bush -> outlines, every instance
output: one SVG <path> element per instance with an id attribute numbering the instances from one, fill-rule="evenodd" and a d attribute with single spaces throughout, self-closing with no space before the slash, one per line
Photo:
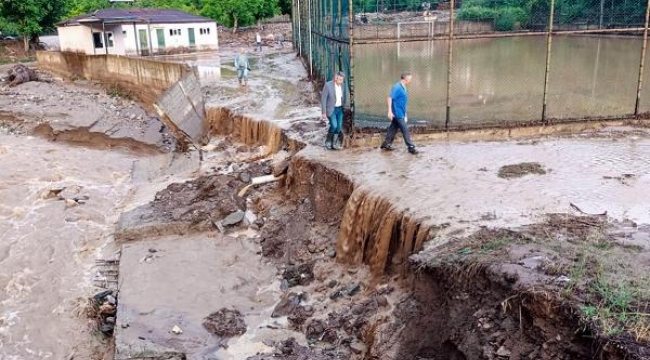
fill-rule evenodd
<path id="1" fill-rule="evenodd" d="M 496 15 L 495 22 L 495 31 L 510 31 L 514 30 L 516 25 L 524 23 L 527 21 L 527 15 L 525 11 L 521 8 L 515 7 L 507 7 L 499 9 Z"/>
<path id="2" fill-rule="evenodd" d="M 458 20 L 477 21 L 490 21 L 495 19 L 497 14 L 497 10 L 481 6 L 464 6 L 459 10 L 458 15 Z"/>

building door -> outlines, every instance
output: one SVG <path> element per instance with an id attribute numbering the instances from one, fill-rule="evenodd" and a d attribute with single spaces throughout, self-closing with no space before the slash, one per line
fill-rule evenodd
<path id="1" fill-rule="evenodd" d="M 188 30 L 189 42 L 189 46 L 192 48 L 196 46 L 195 35 L 194 28 L 189 28 Z"/>
<path id="2" fill-rule="evenodd" d="M 138 31 L 141 55 L 148 55 L 149 53 L 149 47 L 147 35 L 147 31 L 144 29 L 139 29 Z"/>
<path id="3" fill-rule="evenodd" d="M 166 46 L 165 39 L 165 33 L 164 29 L 156 29 L 157 36 L 158 52 L 163 52 Z"/>

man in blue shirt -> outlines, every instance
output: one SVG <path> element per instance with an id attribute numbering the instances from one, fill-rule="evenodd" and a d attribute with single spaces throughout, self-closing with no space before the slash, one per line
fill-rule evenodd
<path id="1" fill-rule="evenodd" d="M 386 138 L 380 148 L 387 151 L 393 151 L 392 143 L 398 130 L 400 130 L 407 146 L 409 153 L 414 154 L 418 153 L 415 146 L 411 140 L 409 130 L 407 126 L 408 117 L 407 112 L 408 94 L 406 86 L 412 81 L 412 75 L 409 71 L 401 74 L 401 80 L 393 86 L 387 99 L 388 111 L 388 118 L 392 121 L 387 130 Z"/>

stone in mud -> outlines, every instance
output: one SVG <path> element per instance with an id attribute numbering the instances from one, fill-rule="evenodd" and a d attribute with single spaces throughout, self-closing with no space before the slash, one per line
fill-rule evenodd
<path id="1" fill-rule="evenodd" d="M 309 285 L 314 278 L 313 268 L 315 264 L 311 263 L 307 263 L 296 266 L 291 266 L 284 271 L 283 275 L 283 279 L 287 280 L 290 287 L 292 287 L 300 285 L 304 286 Z"/>
<path id="2" fill-rule="evenodd" d="M 350 350 L 355 354 L 360 354 L 364 352 L 365 350 L 365 345 L 362 343 L 358 341 L 353 341 L 350 345 Z"/>
<path id="3" fill-rule="evenodd" d="M 211 314 L 204 319 L 203 326 L 208 332 L 221 337 L 231 337 L 244 334 L 246 331 L 246 325 L 243 316 L 239 311 L 223 308 L 220 310 Z"/>
<path id="4" fill-rule="evenodd" d="M 223 226 L 233 226 L 242 222 L 245 216 L 245 212 L 239 210 L 235 212 L 234 212 L 229 215 L 224 219 L 221 222 Z"/>
<path id="5" fill-rule="evenodd" d="M 117 302 L 115 297 L 111 295 L 107 295 L 105 298 L 106 302 L 111 305 L 116 305 L 116 301 Z"/>
<path id="6" fill-rule="evenodd" d="M 285 159 L 281 161 L 273 165 L 273 175 L 277 177 L 287 172 L 289 165 L 289 159 Z"/>
<path id="7" fill-rule="evenodd" d="M 297 309 L 301 301 L 301 295 L 296 293 L 291 292 L 284 295 L 280 301 L 276 306 L 271 316 L 273 318 L 292 315 Z"/>
<path id="8" fill-rule="evenodd" d="M 501 346 L 497 351 L 496 354 L 497 356 L 502 357 L 509 358 L 511 355 L 511 351 L 506 348 L 505 346 Z"/>
<path id="9" fill-rule="evenodd" d="M 240 180 L 245 183 L 249 183 L 251 180 L 251 174 L 247 172 L 242 172 L 239 177 L 240 177 Z"/>

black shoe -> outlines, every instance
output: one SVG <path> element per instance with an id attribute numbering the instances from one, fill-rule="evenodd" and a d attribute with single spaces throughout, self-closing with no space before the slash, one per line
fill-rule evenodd
<path id="1" fill-rule="evenodd" d="M 410 147 L 412 148 L 408 148 L 408 152 L 411 154 L 415 155 L 419 153 L 417 149 L 414 147 Z"/>
<path id="2" fill-rule="evenodd" d="M 392 151 L 395 149 L 391 146 L 393 145 L 386 144 L 382 144 L 380 147 L 380 149 L 387 151 Z"/>

